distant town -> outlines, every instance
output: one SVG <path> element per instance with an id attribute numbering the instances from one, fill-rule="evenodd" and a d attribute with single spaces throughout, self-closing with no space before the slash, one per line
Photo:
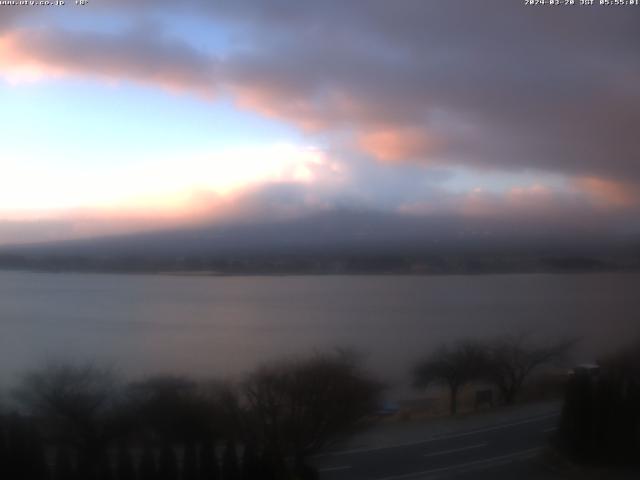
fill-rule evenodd
<path id="1" fill-rule="evenodd" d="M 480 254 L 463 254 L 410 256 L 389 254 L 388 255 L 351 254 L 318 256 L 301 254 L 283 255 L 242 255 L 222 257 L 206 256 L 149 257 L 132 255 L 114 256 L 34 255 L 0 254 L 0 269 L 54 272 L 109 272 L 132 273 L 162 273 L 190 275 L 279 274 L 467 274 L 595 272 L 617 271 L 640 271 L 640 259 L 627 257 L 596 258 L 592 257 Z"/>

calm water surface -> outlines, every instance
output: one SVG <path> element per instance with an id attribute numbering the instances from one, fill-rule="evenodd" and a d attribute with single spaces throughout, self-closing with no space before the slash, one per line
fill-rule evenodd
<path id="1" fill-rule="evenodd" d="M 443 342 L 464 337 L 482 337 L 525 330 L 547 337 L 569 334 L 583 337 L 576 360 L 591 360 L 595 352 L 626 341 L 640 333 L 640 274 L 443 276 L 376 276 L 200 277 L 30 273 L 0 272 L 0 383 L 10 382 L 17 374 L 47 359 L 96 359 L 114 364 L 129 376 L 159 371 L 197 375 L 230 376 L 241 374 L 261 362 L 281 356 L 340 346 L 354 347 L 368 354 L 368 366 L 399 386 L 407 380 L 409 367 L 416 358 Z"/>

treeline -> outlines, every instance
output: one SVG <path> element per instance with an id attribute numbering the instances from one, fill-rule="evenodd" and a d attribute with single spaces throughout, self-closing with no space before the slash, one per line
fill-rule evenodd
<path id="1" fill-rule="evenodd" d="M 381 385 L 362 370 L 355 356 L 344 352 L 282 362 L 259 368 L 238 384 L 202 383 L 181 377 L 159 376 L 128 384 L 121 383 L 111 371 L 96 366 L 50 365 L 26 375 L 12 394 L 13 408 L 0 416 L 0 477 L 12 480 L 190 480 L 315 479 L 318 475 L 308 462 L 309 456 L 365 424 L 377 408 Z"/>
<path id="2" fill-rule="evenodd" d="M 227 274 L 326 274 L 339 273 L 364 274 L 387 273 L 410 274 L 468 274 L 542 272 L 587 272 L 637 270 L 640 266 L 638 261 L 602 259 L 586 257 L 558 257 L 515 255 L 460 254 L 440 255 L 353 254 L 319 255 L 307 254 L 267 255 L 189 256 L 152 256 L 124 255 L 118 256 L 47 254 L 39 255 L 28 255 L 5 253 L 0 255 L 0 269 L 6 269 L 57 272 L 103 272 L 126 273 L 193 272 Z"/>
<path id="3" fill-rule="evenodd" d="M 410 272 L 416 260 L 408 257 L 392 255 L 349 255 L 343 256 L 305 255 L 230 255 L 222 258 L 213 256 L 184 257 L 160 256 L 137 256 L 133 255 L 115 256 L 41 255 L 36 256 L 0 254 L 0 268 L 9 269 L 59 272 L 64 271 L 130 273 L 185 272 L 210 272 L 222 274 L 304 274 Z"/>
<path id="4" fill-rule="evenodd" d="M 305 480 L 318 478 L 309 458 L 374 420 L 380 406 L 381 384 L 364 371 L 357 355 L 344 351 L 277 362 L 258 368 L 238 383 L 204 382 L 176 376 L 156 376 L 133 382 L 122 382 L 111 370 L 94 365 L 52 364 L 26 374 L 14 390 L 8 392 L 6 406 L 0 410 L 0 478 L 14 480 Z M 610 464 L 638 464 L 640 449 L 640 344 L 599 361 L 599 368 L 575 369 L 566 386 L 566 396 L 556 441 L 561 450 L 578 462 Z M 417 362 L 413 370 L 414 385 L 421 388 L 436 383 L 449 388 L 451 414 L 457 413 L 457 395 L 465 385 L 476 383 L 490 384 L 506 405 L 515 402 L 528 379 L 540 366 L 563 362 L 575 341 L 537 342 L 525 334 L 485 340 L 462 341 L 443 346 Z"/>
<path id="5" fill-rule="evenodd" d="M 444 345 L 417 363 L 413 370 L 414 386 L 425 388 L 434 383 L 447 387 L 450 394 L 450 411 L 452 415 L 457 413 L 459 392 L 466 385 L 476 382 L 491 384 L 498 392 L 503 403 L 510 404 L 515 402 L 527 379 L 538 369 L 543 366 L 563 361 L 574 344 L 575 339 L 567 339 L 546 343 L 537 343 L 528 335 L 523 334 L 499 337 L 487 340 L 472 340 L 460 341 L 450 345 Z M 493 401 L 491 395 L 487 400 Z"/>

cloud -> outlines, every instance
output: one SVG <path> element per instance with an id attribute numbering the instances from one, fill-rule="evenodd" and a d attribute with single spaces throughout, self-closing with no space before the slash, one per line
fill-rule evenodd
<path id="1" fill-rule="evenodd" d="M 534 184 L 535 185 L 514 187 L 505 192 L 500 194 L 484 192 L 479 188 L 463 196 L 460 206 L 462 214 L 474 217 L 503 217 L 507 216 L 513 218 L 520 214 L 530 218 L 534 216 L 541 218 L 555 217 L 562 210 L 561 218 L 570 207 L 572 209 L 579 205 L 578 199 L 569 192 L 557 192 L 546 186 Z"/>
<path id="2" fill-rule="evenodd" d="M 394 4 L 385 1 L 343 2 L 328 0 L 312 6 L 296 2 L 187 2 L 181 15 L 197 14 L 214 24 L 225 24 L 241 40 L 219 60 L 197 50 L 192 43 L 147 29 L 110 34 L 49 29 L 12 31 L 3 35 L 5 68 L 30 67 L 46 74 L 72 74 L 131 80 L 170 89 L 210 95 L 222 89 L 237 98 L 239 104 L 267 115 L 292 122 L 307 131 L 356 135 L 354 144 L 382 159 L 433 162 L 434 138 L 438 141 L 437 163 L 506 169 L 531 168 L 565 173 L 640 179 L 640 137 L 634 133 L 640 121 L 640 94 L 634 86 L 640 77 L 640 35 L 637 29 L 640 11 L 603 8 L 526 9 L 509 1 L 493 1 L 475 5 L 459 1 L 441 2 L 408 1 Z M 167 15 L 181 14 L 166 1 Z M 111 13 L 128 7 L 115 3 Z M 135 10 L 143 18 L 143 9 Z"/>
<path id="3" fill-rule="evenodd" d="M 632 185 L 628 183 L 613 181 L 608 179 L 595 177 L 581 177 L 574 180 L 578 189 L 584 192 L 596 206 L 607 208 L 619 208 L 634 207 L 640 205 L 640 190 L 637 185 Z"/>
<path id="4" fill-rule="evenodd" d="M 379 129 L 363 132 L 358 139 L 359 146 L 366 152 L 378 159 L 385 161 L 405 161 L 415 159 L 422 159 L 429 158 L 432 153 L 437 153 L 442 147 L 441 143 L 437 138 L 433 138 L 424 132 L 417 129 L 408 129 Z"/>
<path id="5" fill-rule="evenodd" d="M 132 81 L 177 92 L 189 92 L 202 97 L 229 96 L 241 107 L 290 123 L 325 146 L 336 171 L 323 167 L 312 173 L 317 180 L 301 187 L 289 177 L 254 182 L 227 198 L 208 197 L 221 212 L 277 211 L 287 215 L 312 208 L 360 205 L 397 211 L 476 216 L 499 215 L 514 219 L 525 215 L 553 218 L 587 218 L 592 212 L 637 212 L 640 177 L 640 92 L 636 86 L 640 77 L 640 9 L 592 8 L 528 8 L 510 0 L 426 2 L 422 0 L 391 2 L 385 0 L 301 2 L 259 0 L 206 2 L 197 0 L 179 2 L 157 1 L 103 3 L 98 11 L 129 18 L 133 26 L 116 34 L 65 28 L 55 24 L 20 25 L 21 17 L 3 22 L 0 37 L 0 74 L 15 76 L 77 76 L 97 78 L 111 82 Z M 473 191 L 452 193 L 438 185 L 444 172 L 455 167 L 481 172 L 554 172 L 568 181 L 564 189 L 533 183 L 499 192 Z M 218 57 L 203 50 L 188 36 L 169 35 L 162 25 L 177 17 L 194 17 L 232 32 L 233 40 Z M 151 17 L 159 21 L 152 28 L 146 23 Z"/>
<path id="6" fill-rule="evenodd" d="M 394 148 L 383 149 L 383 158 L 433 162 L 433 137 L 444 147 L 436 159 L 441 163 L 505 169 L 529 168 L 573 174 L 640 178 L 640 137 L 633 132 L 640 121 L 640 94 L 633 86 L 640 75 L 640 35 L 637 29 L 640 12 L 603 8 L 527 9 L 511 1 L 493 1 L 475 5 L 456 0 L 444 3 L 417 1 L 396 2 L 370 1 L 365 3 L 328 1 L 315 6 L 277 2 L 265 6 L 255 2 L 221 2 L 217 12 L 248 30 L 254 42 L 247 53 L 228 56 L 229 82 L 252 100 L 246 104 L 264 113 L 294 122 L 304 128 L 334 132 L 342 129 L 354 131 L 367 151 L 375 137 Z M 412 132 L 406 139 L 406 148 L 390 134 L 382 137 L 381 128 L 391 132 Z M 422 135 L 425 139 L 421 144 L 415 140 Z"/>
<path id="7" fill-rule="evenodd" d="M 0 72 L 11 79 L 35 80 L 41 77 L 80 76 L 96 77 L 112 82 L 133 81 L 178 92 L 190 92 L 209 97 L 215 93 L 216 60 L 198 52 L 183 42 L 172 39 L 163 38 L 162 33 L 146 29 L 131 30 L 121 34 L 112 34 L 44 29 L 15 29 L 0 35 Z"/>
<path id="8" fill-rule="evenodd" d="M 610 203 L 584 202 L 586 193 L 578 190 L 559 190 L 543 185 L 525 185 L 502 192 L 490 192 L 479 188 L 459 193 L 442 190 L 435 181 L 430 184 L 418 181 L 411 182 L 386 171 L 386 182 L 376 181 L 375 176 L 385 177 L 385 166 L 381 165 L 377 174 L 350 172 L 351 179 L 347 187 L 337 188 L 330 182 L 307 184 L 289 180 L 274 180 L 257 183 L 226 193 L 203 189 L 194 189 L 185 196 L 181 203 L 170 208 L 154 209 L 147 206 L 123 208 L 74 208 L 55 211 L 32 212 L 28 219 L 0 220 L 0 244 L 55 241 L 102 236 L 204 226 L 214 234 L 239 225 L 265 225 L 317 217 L 343 219 L 337 223 L 327 222 L 325 233 L 329 239 L 342 233 L 334 228 L 350 230 L 351 224 L 341 216 L 345 212 L 353 212 L 356 218 L 368 219 L 368 229 L 390 240 L 394 239 L 394 229 L 402 225 L 403 234 L 425 239 L 439 238 L 444 239 L 467 235 L 479 235 L 497 240 L 532 237 L 543 239 L 572 235 L 606 237 L 621 233 L 638 234 L 632 225 L 638 211 Z M 407 186 L 404 194 L 394 187 L 386 194 L 381 195 L 379 189 L 382 184 Z"/>

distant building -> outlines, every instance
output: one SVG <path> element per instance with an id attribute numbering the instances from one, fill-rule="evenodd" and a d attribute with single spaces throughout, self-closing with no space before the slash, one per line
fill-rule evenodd
<path id="1" fill-rule="evenodd" d="M 596 364 L 581 364 L 574 367 L 568 372 L 569 376 L 579 375 L 583 375 L 591 377 L 597 376 L 600 372 L 600 366 Z"/>

